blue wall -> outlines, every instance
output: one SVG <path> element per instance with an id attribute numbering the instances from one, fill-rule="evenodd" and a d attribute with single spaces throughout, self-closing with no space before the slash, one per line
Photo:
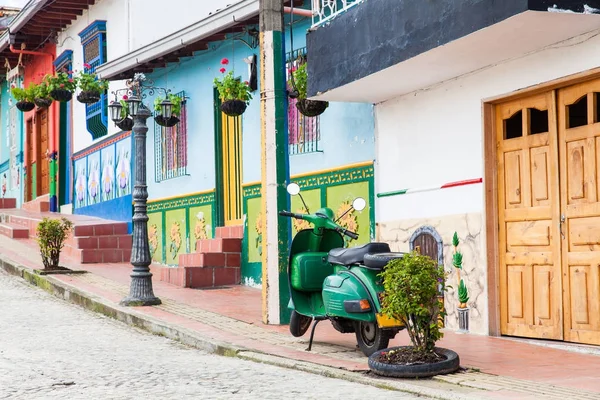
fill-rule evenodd
<path id="1" fill-rule="evenodd" d="M 10 93 L 10 86 L 5 80 L 0 87 L 1 104 L 0 105 L 2 114 L 0 118 L 2 122 L 0 144 L 0 190 L 5 183 L 6 189 L 5 198 L 17 198 L 17 207 L 19 207 L 23 199 L 23 148 L 24 138 L 23 113 L 17 110 L 15 106 L 16 102 Z M 13 137 L 10 137 L 9 125 L 11 112 L 15 118 L 14 122 L 16 130 Z M 11 161 L 11 154 L 13 158 Z"/>

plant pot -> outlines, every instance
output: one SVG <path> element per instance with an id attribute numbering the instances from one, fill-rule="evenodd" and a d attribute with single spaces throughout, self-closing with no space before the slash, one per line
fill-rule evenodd
<path id="1" fill-rule="evenodd" d="M 180 120 L 176 116 L 172 116 L 168 119 L 165 118 L 161 115 L 157 115 L 155 118 L 155 122 L 159 125 L 165 127 L 172 127 L 176 125 Z"/>
<path id="2" fill-rule="evenodd" d="M 100 99 L 100 93 L 99 93 L 95 91 L 81 91 L 77 96 L 77 100 L 82 103 L 87 104 L 92 104 L 98 102 Z"/>
<path id="3" fill-rule="evenodd" d="M 47 108 L 52 104 L 53 100 L 52 98 L 35 98 L 34 101 L 35 105 L 40 108 Z"/>
<path id="4" fill-rule="evenodd" d="M 420 378 L 452 373 L 458 370 L 460 366 L 460 360 L 457 353 L 448 349 L 436 347 L 434 351 L 438 354 L 447 358 L 436 363 L 422 364 L 405 365 L 395 364 L 389 364 L 378 361 L 382 352 L 387 352 L 392 350 L 412 347 L 410 346 L 399 346 L 378 351 L 374 353 L 369 357 L 368 362 L 369 368 L 376 374 L 381 376 L 401 378 Z"/>
<path id="5" fill-rule="evenodd" d="M 71 100 L 72 98 L 72 92 L 68 90 L 64 89 L 55 89 L 50 92 L 50 96 L 55 100 L 61 102 L 67 102 Z"/>
<path id="6" fill-rule="evenodd" d="M 247 105 L 244 101 L 238 100 L 229 100 L 222 103 L 220 107 L 221 111 L 227 115 L 235 117 L 241 115 L 246 111 Z"/>
<path id="7" fill-rule="evenodd" d="M 307 117 L 315 117 L 322 114 L 329 106 L 329 102 L 323 101 L 319 101 L 303 99 L 299 99 L 296 104 L 296 106 L 300 113 Z"/>
<path id="8" fill-rule="evenodd" d="M 126 118 L 116 124 L 120 129 L 124 131 L 128 131 L 132 130 L 133 126 L 134 126 L 134 122 L 132 118 L 126 117 Z"/>
<path id="9" fill-rule="evenodd" d="M 16 103 L 16 107 L 21 111 L 23 112 L 27 112 L 33 110 L 35 106 L 34 102 L 20 101 Z"/>
<path id="10" fill-rule="evenodd" d="M 466 308 L 457 308 L 458 314 L 459 328 L 459 332 L 465 333 L 469 331 L 469 309 L 468 307 Z"/>

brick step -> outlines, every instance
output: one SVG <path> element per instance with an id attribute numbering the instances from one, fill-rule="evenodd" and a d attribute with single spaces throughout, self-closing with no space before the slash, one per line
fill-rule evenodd
<path id="1" fill-rule="evenodd" d="M 8 237 L 12 239 L 29 239 L 29 229 L 19 225 L 10 223 L 0 223 L 0 234 Z"/>
<path id="2" fill-rule="evenodd" d="M 39 197 L 34 200 L 27 202 L 23 203 L 21 209 L 32 212 L 49 212 L 49 195 L 44 195 Z"/>
<path id="3" fill-rule="evenodd" d="M 183 254 L 179 255 L 179 261 L 178 265 L 181 267 L 241 267 L 241 253 L 205 253 L 199 253 Z"/>
<path id="4" fill-rule="evenodd" d="M 112 236 L 73 236 L 67 239 L 66 245 L 79 249 L 131 249 L 132 245 L 132 235 L 114 235 Z"/>
<path id="5" fill-rule="evenodd" d="M 16 198 L 1 198 L 0 201 L 0 209 L 12 209 L 16 208 Z"/>
<path id="6" fill-rule="evenodd" d="M 216 238 L 212 239 L 206 239 L 198 240 L 196 244 L 196 253 L 241 253 L 242 245 L 242 239 L 236 238 Z"/>
<path id="7" fill-rule="evenodd" d="M 80 249 L 69 246 L 65 246 L 62 251 L 65 255 L 75 259 L 83 264 L 96 263 L 120 263 L 124 262 L 129 263 L 131 258 L 131 248 L 127 249 Z"/>
<path id="8" fill-rule="evenodd" d="M 238 226 L 217 227 L 216 230 L 215 234 L 216 238 L 232 238 L 243 239 L 243 226 Z"/>
<path id="9" fill-rule="evenodd" d="M 240 268 L 236 267 L 179 267 L 175 268 L 163 268 L 160 272 L 160 280 L 174 285 L 179 287 L 188 288 L 199 288 L 216 287 L 240 284 Z"/>

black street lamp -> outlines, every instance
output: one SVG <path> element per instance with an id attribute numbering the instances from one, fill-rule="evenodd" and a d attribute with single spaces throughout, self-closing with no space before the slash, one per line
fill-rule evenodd
<path id="1" fill-rule="evenodd" d="M 133 223 L 133 239 L 131 261 L 133 268 L 131 275 L 130 294 L 119 303 L 124 306 L 148 306 L 161 304 L 161 300 L 153 294 L 152 277 L 149 267 L 151 263 L 151 255 L 149 249 L 147 203 L 148 194 L 146 176 L 146 136 L 148 129 L 146 121 L 153 113 L 141 102 L 145 96 L 144 91 L 149 91 L 148 95 L 153 95 L 155 90 L 165 91 L 166 98 L 170 90 L 148 86 L 142 84 L 146 77 L 136 74 L 133 80 L 127 82 L 127 89 L 120 89 L 115 92 L 125 91 L 129 94 L 126 100 L 129 115 L 134 119 L 133 132 L 135 144 L 135 183 L 133 193 L 134 208 Z M 116 100 L 109 105 L 112 121 L 118 123 L 123 120 L 121 114 L 123 106 Z M 163 113 L 172 112 L 172 103 L 170 108 L 164 101 L 160 106 Z"/>

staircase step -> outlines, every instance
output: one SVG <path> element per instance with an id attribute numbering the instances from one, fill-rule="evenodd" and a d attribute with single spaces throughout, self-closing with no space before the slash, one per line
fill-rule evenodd
<path id="1" fill-rule="evenodd" d="M 103 224 L 98 224 L 76 225 L 74 228 L 74 236 L 79 237 L 104 236 L 123 235 L 127 235 L 128 226 L 126 222 L 121 222 L 117 223 Z"/>
<path id="2" fill-rule="evenodd" d="M 232 238 L 243 239 L 243 226 L 238 226 L 217 227 L 215 236 L 218 238 Z"/>
<path id="3" fill-rule="evenodd" d="M 183 254 L 179 255 L 179 261 L 178 265 L 181 267 L 241 267 L 241 253 L 192 253 L 190 254 Z"/>
<path id="4" fill-rule="evenodd" d="M 196 252 L 201 253 L 241 253 L 242 243 L 242 239 L 236 238 L 216 238 L 212 239 L 208 239 L 198 240 L 196 246 Z"/>
<path id="5" fill-rule="evenodd" d="M 0 201 L 0 209 L 12 209 L 16 208 L 16 198 L 1 198 Z"/>
<path id="6" fill-rule="evenodd" d="M 160 280 L 174 285 L 179 287 L 188 288 L 198 288 L 217 287 L 231 285 L 236 285 L 240 283 L 240 268 L 218 267 L 179 267 L 175 268 L 163 268 L 160 273 Z"/>
<path id="7" fill-rule="evenodd" d="M 0 223 L 0 234 L 8 237 L 12 239 L 29 239 L 29 229 L 26 228 L 20 225 L 15 224 L 11 223 Z"/>

